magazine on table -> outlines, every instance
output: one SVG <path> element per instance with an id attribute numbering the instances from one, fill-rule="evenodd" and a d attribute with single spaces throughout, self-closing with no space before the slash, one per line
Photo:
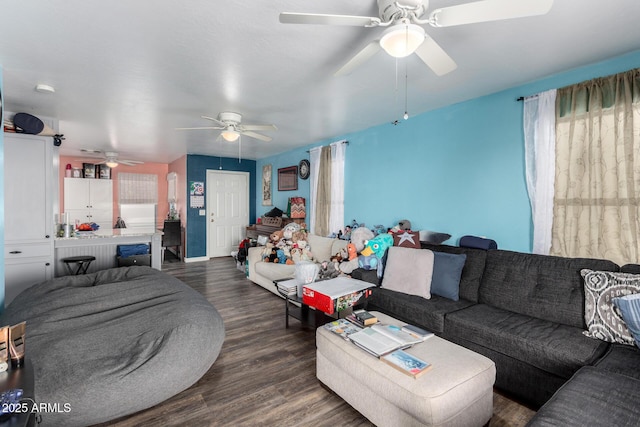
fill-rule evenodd
<path id="1" fill-rule="evenodd" d="M 388 325 L 376 324 L 357 332 L 349 335 L 349 339 L 355 344 L 372 354 L 378 357 L 391 352 L 395 350 L 409 347 L 414 344 L 422 342 L 422 340 L 402 331 L 400 327 L 393 325 Z"/>
<path id="2" fill-rule="evenodd" d="M 432 365 L 402 350 L 397 350 L 381 357 L 380 359 L 391 366 L 408 375 L 417 378 L 432 367 Z"/>
<path id="3" fill-rule="evenodd" d="M 344 319 L 341 318 L 324 325 L 324 328 L 329 330 L 345 339 L 347 339 L 352 334 L 362 330 L 360 327 Z"/>

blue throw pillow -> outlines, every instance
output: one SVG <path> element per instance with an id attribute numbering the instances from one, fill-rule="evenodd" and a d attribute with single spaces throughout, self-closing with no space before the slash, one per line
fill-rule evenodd
<path id="1" fill-rule="evenodd" d="M 634 338 L 636 344 L 640 349 L 640 293 L 613 299 L 614 304 L 617 306 L 627 327 Z"/>
<path id="2" fill-rule="evenodd" d="M 461 275 L 466 259 L 466 254 L 453 254 L 434 251 L 434 263 L 431 287 L 431 294 L 438 295 L 455 301 L 459 301 L 459 287 Z"/>

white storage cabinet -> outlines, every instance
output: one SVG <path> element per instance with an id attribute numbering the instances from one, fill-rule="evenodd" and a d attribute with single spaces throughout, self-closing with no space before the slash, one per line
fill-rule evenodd
<path id="1" fill-rule="evenodd" d="M 5 306 L 9 304 L 21 291 L 35 284 L 53 277 L 53 268 L 55 227 L 53 215 L 53 199 L 57 193 L 54 187 L 56 179 L 53 169 L 54 148 L 52 138 L 31 135 L 4 133 L 4 174 L 5 246 L 4 250 L 5 268 Z"/>
<path id="2" fill-rule="evenodd" d="M 80 223 L 89 223 L 93 222 L 99 225 L 101 229 L 109 229 L 113 227 L 113 184 L 111 179 L 73 178 L 64 178 L 64 212 L 69 214 L 71 223 L 74 224 L 77 219 Z"/>

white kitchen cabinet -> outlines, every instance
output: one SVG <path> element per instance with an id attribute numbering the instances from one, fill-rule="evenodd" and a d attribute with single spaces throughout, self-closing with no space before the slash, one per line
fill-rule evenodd
<path id="1" fill-rule="evenodd" d="M 73 178 L 64 178 L 64 211 L 69 214 L 72 225 L 77 221 L 81 223 L 89 222 L 94 222 L 104 229 L 113 228 L 113 181 L 109 179 Z"/>
<path id="2" fill-rule="evenodd" d="M 55 227 L 53 216 L 53 199 L 57 193 L 55 184 L 57 180 L 54 171 L 54 158 L 57 154 L 51 137 L 4 133 L 4 172 L 5 247 L 4 251 L 5 267 L 5 305 L 9 304 L 18 293 L 34 284 L 53 277 L 53 266 Z"/>

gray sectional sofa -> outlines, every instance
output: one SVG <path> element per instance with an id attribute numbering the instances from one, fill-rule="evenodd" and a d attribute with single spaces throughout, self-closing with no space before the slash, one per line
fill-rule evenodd
<path id="1" fill-rule="evenodd" d="M 635 347 L 610 343 L 584 336 L 584 286 L 580 270 L 585 269 L 604 271 L 638 272 L 638 265 L 620 267 L 608 260 L 563 258 L 498 250 L 484 250 L 422 243 L 422 248 L 453 254 L 466 254 L 466 259 L 460 280 L 459 300 L 455 301 L 435 295 L 428 299 L 377 287 L 369 299 L 367 309 L 380 311 L 402 320 L 431 330 L 442 337 L 491 358 L 496 363 L 496 386 L 534 408 L 542 407 L 530 424 L 534 426 L 635 425 L 640 418 L 640 403 L 636 398 L 640 393 L 640 350 Z M 352 276 L 374 283 L 378 282 L 374 272 L 355 270 Z"/>

